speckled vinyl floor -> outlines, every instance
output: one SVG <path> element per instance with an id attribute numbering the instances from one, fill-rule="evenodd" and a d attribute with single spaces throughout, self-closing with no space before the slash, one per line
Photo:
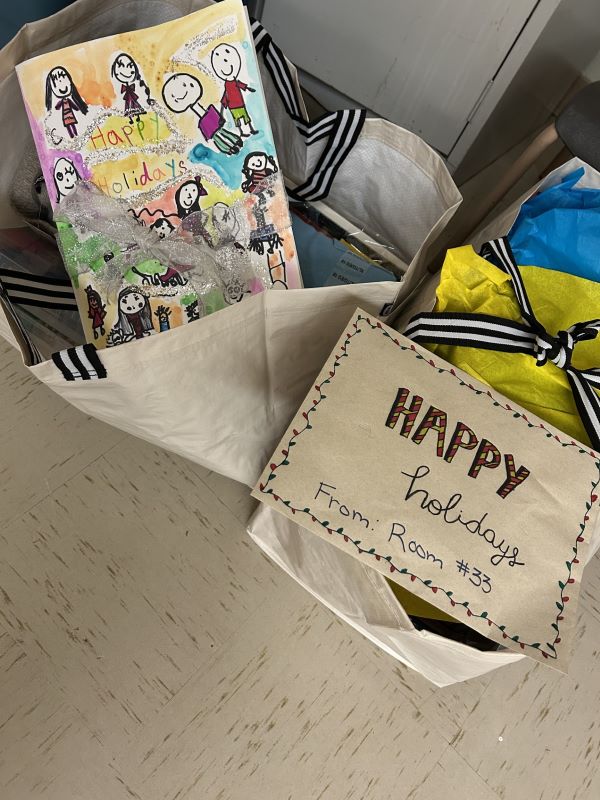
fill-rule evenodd
<path id="1" fill-rule="evenodd" d="M 83 416 L 29 376 L 15 351 L 0 343 L 0 799 L 5 800 L 455 800 L 593 800 L 600 796 L 600 561 L 596 558 L 585 575 L 575 656 L 569 678 L 526 660 L 465 684 L 438 690 L 376 649 L 319 605 L 257 550 L 243 530 L 253 504 L 245 488 Z"/>

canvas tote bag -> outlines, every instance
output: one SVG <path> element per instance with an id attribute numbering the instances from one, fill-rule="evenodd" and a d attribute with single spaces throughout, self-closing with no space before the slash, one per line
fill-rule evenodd
<path id="1" fill-rule="evenodd" d="M 257 21 L 252 28 L 280 163 L 284 174 L 292 180 L 299 196 L 309 201 L 323 200 L 358 227 L 390 243 L 409 268 L 403 283 L 387 282 L 287 291 L 268 291 L 188 325 L 128 345 L 96 352 L 92 344 L 60 352 L 45 361 L 19 324 L 18 308 L 31 302 L 62 308 L 76 308 L 68 280 L 5 276 L 0 294 L 0 334 L 21 346 L 25 362 L 36 377 L 83 412 L 251 486 L 350 315 L 358 305 L 374 314 L 386 314 L 401 297 L 410 294 L 424 277 L 426 252 L 462 200 L 441 159 L 417 136 L 383 120 L 367 119 L 361 110 L 331 112 L 311 124 L 308 120 L 295 70 Z M 0 163 L 0 228 L 23 224 L 9 203 L 9 191 L 30 133 L 13 66 L 35 55 L 78 42 L 165 22 L 209 5 L 205 0 L 101 0 L 80 0 L 51 17 L 25 26 L 0 54 L 0 105 L 7 155 Z"/>
<path id="2" fill-rule="evenodd" d="M 416 630 L 381 574 L 300 527 L 266 506 L 260 506 L 248 526 L 248 533 L 267 555 L 324 605 L 390 655 L 421 674 L 437 686 L 445 686 L 479 676 L 526 657 L 508 650 L 483 652 L 471 647 L 428 632 Z M 485 242 L 506 234 L 515 220 L 523 203 L 539 189 L 544 189 L 557 184 L 567 175 L 583 166 L 585 171 L 577 186 L 600 189 L 600 174 L 575 157 L 552 172 L 527 192 L 474 237 L 473 244 L 476 250 Z M 418 291 L 407 297 L 392 325 L 401 333 L 411 318 L 418 312 L 431 310 L 435 302 L 435 295 L 440 273 L 426 277 Z M 587 552 L 588 563 L 600 548 L 600 521 L 593 532 Z"/>

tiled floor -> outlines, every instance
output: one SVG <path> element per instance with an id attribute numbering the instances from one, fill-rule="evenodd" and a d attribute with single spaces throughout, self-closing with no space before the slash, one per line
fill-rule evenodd
<path id="1" fill-rule="evenodd" d="M 318 605 L 258 551 L 243 531 L 252 503 L 245 488 L 84 417 L 29 376 L 14 350 L 0 343 L 0 796 L 4 800 L 267 800 L 591 800 L 600 796 L 600 572 L 597 558 L 586 573 L 575 657 L 569 678 L 526 660 L 469 683 L 438 690 L 381 652 Z"/>

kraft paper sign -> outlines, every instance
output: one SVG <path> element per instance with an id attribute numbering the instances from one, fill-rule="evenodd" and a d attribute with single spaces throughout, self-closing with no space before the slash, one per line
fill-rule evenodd
<path id="1" fill-rule="evenodd" d="M 565 672 L 569 661 L 584 554 L 596 517 L 600 462 L 597 454 L 507 400 L 363 312 L 357 311 L 286 433 L 252 495 L 484 635 L 505 645 Z"/>

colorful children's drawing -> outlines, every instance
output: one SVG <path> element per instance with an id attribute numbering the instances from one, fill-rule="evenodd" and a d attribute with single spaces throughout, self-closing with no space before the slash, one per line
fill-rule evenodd
<path id="1" fill-rule="evenodd" d="M 168 250 L 182 237 L 187 242 L 204 242 L 214 250 L 217 263 L 219 248 L 226 248 L 230 272 L 222 286 L 222 303 L 205 303 L 193 269 L 181 273 L 175 257 L 148 268 L 148 256 L 133 269 L 129 257 L 126 265 L 109 235 L 100 251 L 113 257 L 96 259 L 86 275 L 69 266 L 88 339 L 103 347 L 137 339 L 196 320 L 200 315 L 266 288 L 299 288 L 301 284 L 284 186 L 277 160 L 248 19 L 240 0 L 225 0 L 200 11 L 153 28 L 118 34 L 38 56 L 16 67 L 51 202 L 67 220 L 76 187 L 92 183 L 111 198 L 127 201 L 124 212 L 146 229 L 153 242 Z M 60 227 L 59 235 L 72 243 L 86 238 L 85 226 Z M 62 247 L 67 263 L 69 247 Z"/>
<path id="2" fill-rule="evenodd" d="M 186 181 L 179 186 L 175 194 L 175 203 L 178 217 L 182 220 L 193 213 L 201 211 L 200 202 L 200 197 L 205 196 L 208 194 L 199 177 Z"/>
<path id="3" fill-rule="evenodd" d="M 131 270 L 141 278 L 142 285 L 145 284 L 165 287 L 170 286 L 174 287 L 187 285 L 188 280 L 184 277 L 173 267 L 169 267 L 164 274 L 152 274 L 143 272 L 134 266 Z"/>
<path id="4" fill-rule="evenodd" d="M 218 202 L 212 206 L 212 222 L 219 244 L 222 245 L 231 243 L 243 249 L 243 245 L 239 241 L 240 225 L 234 210 L 229 207 L 226 203 Z"/>
<path id="5" fill-rule="evenodd" d="M 200 100 L 204 93 L 203 87 L 198 79 L 187 73 L 177 73 L 167 78 L 162 89 L 163 100 L 168 109 L 177 114 L 190 110 L 198 117 L 198 128 L 206 141 L 211 141 L 219 151 L 227 155 L 236 155 L 240 150 L 243 143 L 239 136 L 224 128 L 225 121 L 219 110 L 212 103 L 206 107 L 201 105 Z"/>
<path id="6" fill-rule="evenodd" d="M 123 338 L 130 338 L 140 339 L 154 330 L 148 297 L 140 291 L 133 287 L 127 287 L 119 292 L 118 303 L 118 321 L 115 327 Z"/>
<path id="7" fill-rule="evenodd" d="M 174 229 L 174 225 L 165 217 L 162 217 L 150 224 L 150 228 L 158 234 L 159 238 L 164 239 L 172 233 Z"/>
<path id="8" fill-rule="evenodd" d="M 196 299 L 191 302 L 185 306 L 185 311 L 189 322 L 197 321 L 200 317 L 199 310 L 199 301 Z"/>
<path id="9" fill-rule="evenodd" d="M 232 305 L 241 301 L 245 295 L 249 294 L 250 290 L 245 287 L 241 280 L 234 278 L 231 282 L 226 285 L 225 299 L 228 304 Z"/>
<path id="10" fill-rule="evenodd" d="M 248 193 L 255 193 L 263 191 L 270 191 L 273 197 L 275 193 L 265 186 L 265 179 L 276 173 L 278 169 L 276 162 L 273 156 L 269 156 L 266 152 L 256 151 L 246 156 L 242 170 L 245 179 L 241 185 L 242 191 Z"/>
<path id="11" fill-rule="evenodd" d="M 163 305 L 159 305 L 155 312 L 154 312 L 158 319 L 159 323 L 159 331 L 162 332 L 166 331 L 170 329 L 170 323 L 169 318 L 171 315 L 171 309 Z"/>
<path id="12" fill-rule="evenodd" d="M 269 269 L 269 275 L 273 286 L 280 286 L 283 288 L 288 288 L 287 277 L 287 269 L 284 255 L 282 250 L 269 250 L 267 254 L 267 261 Z"/>

